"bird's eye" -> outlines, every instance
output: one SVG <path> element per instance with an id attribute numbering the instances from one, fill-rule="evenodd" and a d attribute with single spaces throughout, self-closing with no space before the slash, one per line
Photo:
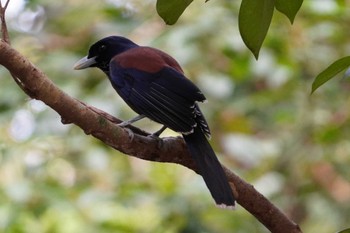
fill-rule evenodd
<path id="1" fill-rule="evenodd" d="M 99 52 L 104 52 L 106 50 L 107 46 L 105 45 L 101 45 L 99 48 Z"/>

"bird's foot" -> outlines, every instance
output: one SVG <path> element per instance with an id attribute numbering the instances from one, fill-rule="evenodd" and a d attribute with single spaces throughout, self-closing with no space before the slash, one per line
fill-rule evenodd
<path id="1" fill-rule="evenodd" d="M 155 132 L 150 135 L 150 136 L 159 138 L 160 136 L 164 131 L 167 127 L 164 125 L 163 124 L 162 128 Z"/>
<path id="2" fill-rule="evenodd" d="M 158 135 L 154 133 L 150 134 L 146 136 L 153 139 L 160 139 L 159 135 Z"/>
<path id="3" fill-rule="evenodd" d="M 157 147 L 158 149 L 162 148 L 163 144 L 163 142 L 162 137 L 161 139 L 157 133 L 158 131 L 157 132 L 150 134 L 147 136 L 149 138 L 157 141 Z"/>
<path id="4" fill-rule="evenodd" d="M 130 141 L 133 141 L 135 136 L 134 132 L 130 129 L 128 128 L 123 128 L 127 133 Z"/>
<path id="5" fill-rule="evenodd" d="M 129 120 L 125 121 L 122 122 L 118 124 L 118 126 L 123 127 L 130 125 L 135 122 L 139 120 L 144 118 L 146 116 L 142 115 L 139 115 Z"/>
<path id="6" fill-rule="evenodd" d="M 123 121 L 123 122 L 116 124 L 121 127 L 125 127 L 131 124 L 132 123 L 130 123 L 127 121 Z"/>

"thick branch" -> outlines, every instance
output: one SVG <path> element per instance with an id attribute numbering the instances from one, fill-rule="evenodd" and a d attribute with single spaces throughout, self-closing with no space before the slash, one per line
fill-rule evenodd
<path id="1" fill-rule="evenodd" d="M 120 127 L 115 124 L 119 120 L 95 108 L 89 106 L 71 97 L 58 88 L 37 68 L 33 65 L 24 57 L 8 45 L 4 41 L 0 40 L 0 63 L 10 71 L 14 76 L 18 78 L 30 97 L 43 101 L 60 115 L 64 124 L 72 123 L 83 129 L 86 134 L 90 134 L 117 150 L 129 155 L 133 156 L 146 160 L 161 162 L 177 163 L 195 171 L 196 168 L 191 158 L 181 137 L 170 137 L 159 139 L 147 137 L 147 133 L 133 127 L 129 129 L 125 129 Z M 238 203 L 253 215 L 272 232 L 301 232 L 300 227 L 290 220 L 277 208 L 258 192 L 249 184 L 244 181 L 225 167 L 225 170 L 235 194 Z"/>

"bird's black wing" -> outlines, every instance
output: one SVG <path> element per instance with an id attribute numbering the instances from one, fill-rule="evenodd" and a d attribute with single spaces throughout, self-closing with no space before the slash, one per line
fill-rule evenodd
<path id="1" fill-rule="evenodd" d="M 112 65 L 110 71 L 110 79 L 114 87 L 120 95 L 131 108 L 139 114 L 142 114 L 153 120 L 166 126 L 175 131 L 183 133 L 188 133 L 192 132 L 194 127 L 198 124 L 198 120 L 201 120 L 200 124 L 205 124 L 207 129 L 208 128 L 204 118 L 201 113 L 196 103 L 198 101 L 204 101 L 205 97 L 194 84 L 180 73 L 169 67 L 165 67 L 156 73 L 153 74 L 131 68 L 124 69 L 117 65 Z"/>

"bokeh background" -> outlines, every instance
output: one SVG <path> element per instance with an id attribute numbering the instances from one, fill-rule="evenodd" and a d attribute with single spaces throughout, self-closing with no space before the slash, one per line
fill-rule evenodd
<path id="1" fill-rule="evenodd" d="M 73 64 L 84 55 L 92 43 L 108 35 L 120 35 L 128 37 L 140 44 L 159 48 L 173 55 L 183 67 L 186 73 L 205 93 L 209 103 L 201 105 L 211 127 L 213 135 L 211 142 L 222 162 L 264 194 L 307 232 L 330 233 L 350 227 L 350 115 L 349 80 L 339 78 L 331 81 L 310 96 L 311 84 L 317 74 L 335 60 L 350 53 L 350 2 L 346 0 L 311 0 L 305 1 L 292 26 L 284 15 L 275 12 L 271 26 L 257 62 L 244 45 L 239 35 L 237 18 L 240 1 L 214 0 L 207 2 L 194 0 L 175 26 L 166 26 L 156 13 L 154 0 L 64 0 L 60 1 L 38 0 L 12 0 L 7 15 L 12 45 L 48 75 L 59 87 L 72 96 L 123 119 L 136 116 L 116 94 L 102 72 L 96 69 L 73 71 Z M 0 67 L 0 232 L 52 232 L 56 233 L 97 232 L 187 233 L 204 232 L 269 232 L 240 205 L 234 212 L 216 208 L 200 176 L 179 165 L 154 163 L 126 156 L 108 147 L 73 125 L 62 125 L 59 115 L 39 101 L 29 99 L 15 84 L 5 68 Z M 146 119 L 136 125 L 150 131 L 158 129 L 158 125 Z M 169 130 L 164 135 L 177 135 Z"/>

